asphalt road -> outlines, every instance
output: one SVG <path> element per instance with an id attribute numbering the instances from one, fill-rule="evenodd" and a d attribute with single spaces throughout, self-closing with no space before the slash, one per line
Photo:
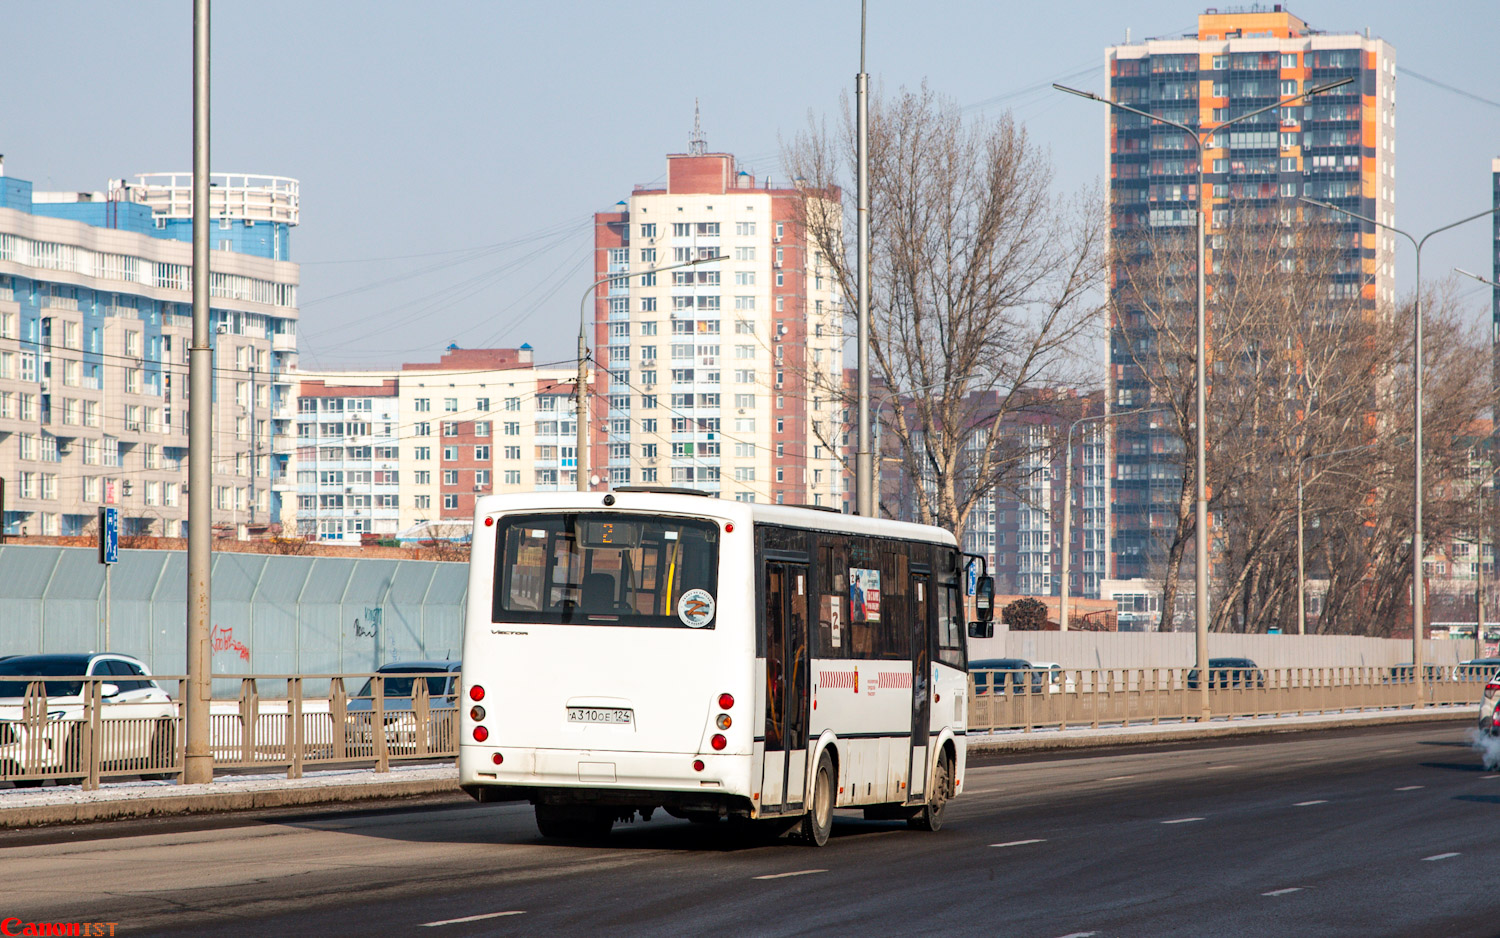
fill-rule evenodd
<path id="1" fill-rule="evenodd" d="M 0 920 L 117 922 L 120 935 L 434 936 L 513 935 L 787 935 L 791 934 L 1073 936 L 1492 936 L 1500 934 L 1500 904 L 1491 873 L 1500 867 L 1500 775 L 1487 771 L 1465 741 L 1466 726 L 1444 723 L 1154 750 L 1021 758 L 969 768 L 966 795 L 951 804 L 944 830 L 932 834 L 841 815 L 827 848 L 751 840 L 658 815 L 651 823 L 619 826 L 605 847 L 574 847 L 542 842 L 527 805 L 482 805 L 452 800 L 380 810 L 150 822 L 0 834 Z"/>

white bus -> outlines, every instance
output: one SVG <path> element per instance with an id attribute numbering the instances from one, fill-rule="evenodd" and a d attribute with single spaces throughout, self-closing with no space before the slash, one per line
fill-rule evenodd
<path id="1" fill-rule="evenodd" d="M 808 509 L 738 503 L 682 490 L 620 488 L 610 493 L 543 493 L 484 497 L 477 501 L 463 652 L 463 713 L 459 762 L 461 787 L 479 801 L 529 800 L 544 837 L 601 838 L 618 819 L 649 818 L 655 808 L 698 822 L 762 819 L 819 846 L 828 838 L 834 808 L 862 807 L 867 817 L 906 818 L 915 828 L 938 829 L 948 800 L 961 791 L 965 762 L 967 679 L 959 549 L 943 529 Z M 993 592 L 989 577 L 979 578 L 982 596 Z"/>

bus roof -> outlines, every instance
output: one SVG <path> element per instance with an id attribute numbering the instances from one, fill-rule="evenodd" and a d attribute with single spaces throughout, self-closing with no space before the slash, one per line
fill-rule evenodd
<path id="1" fill-rule="evenodd" d="M 638 511 L 689 516 L 705 516 L 740 523 L 773 524 L 805 529 L 901 538 L 958 547 L 952 533 L 938 527 L 852 515 L 810 508 L 739 502 L 711 497 L 665 492 L 635 490 L 620 492 L 540 492 L 483 496 L 476 502 L 476 530 L 480 527 L 484 516 L 521 511 L 568 510 L 609 510 Z"/>

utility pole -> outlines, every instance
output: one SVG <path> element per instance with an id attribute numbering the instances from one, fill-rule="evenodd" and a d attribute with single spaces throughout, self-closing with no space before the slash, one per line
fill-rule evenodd
<path id="1" fill-rule="evenodd" d="M 186 653 L 187 689 L 183 696 L 185 731 L 184 783 L 191 784 L 213 782 L 213 761 L 209 743 L 209 703 L 211 696 L 211 543 L 212 371 L 212 353 L 210 323 L 209 222 L 209 178 L 210 0 L 194 0 L 193 36 L 192 309 L 192 343 L 190 347 L 190 388 L 189 465 Z"/>
<path id="2" fill-rule="evenodd" d="M 868 92 L 868 75 L 865 71 L 865 24 L 867 2 L 861 1 L 860 71 L 856 77 L 857 123 L 857 247 L 858 259 L 857 300 L 857 437 L 855 493 L 857 514 L 868 517 L 875 515 L 874 458 L 871 443 L 869 365 L 869 294 L 870 290 Z"/>

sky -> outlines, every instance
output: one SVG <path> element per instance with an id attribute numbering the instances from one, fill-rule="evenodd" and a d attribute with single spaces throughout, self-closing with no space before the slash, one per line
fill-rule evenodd
<path id="1" fill-rule="evenodd" d="M 301 225 L 292 235 L 293 259 L 301 263 L 302 369 L 379 367 L 437 359 L 445 346 L 535 346 L 538 364 L 575 358 L 578 305 L 590 282 L 591 213 L 609 209 L 637 184 L 665 179 L 665 153 L 686 151 L 697 103 L 709 151 L 733 153 L 757 177 L 781 177 L 779 151 L 813 119 L 838 119 L 859 67 L 858 0 L 771 0 L 751 6 L 688 2 L 412 3 L 219 0 L 212 13 L 212 170 L 295 177 L 301 184 Z M 108 179 L 191 168 L 191 0 L 22 2 L 6 5 L 6 54 L 0 58 L 0 146 L 7 174 L 31 180 L 42 190 L 103 190 Z M 1011 111 L 1052 155 L 1060 193 L 1098 185 L 1105 168 L 1103 107 L 1051 90 L 1051 81 L 1102 92 L 1105 46 L 1192 32 L 1203 6 L 1165 0 L 1037 3 L 869 0 L 867 68 L 876 87 L 889 92 L 926 83 L 980 121 Z M 1286 6 L 1317 30 L 1369 32 L 1395 45 L 1397 66 L 1397 224 L 1418 235 L 1491 206 L 1491 160 L 1500 153 L 1500 27 L 1492 0 L 1433 3 L 1306 1 Z M 1434 238 L 1424 250 L 1424 281 L 1460 267 L 1490 276 L 1491 226 L 1480 220 Z M 1488 288 L 1468 280 L 1461 290 L 1477 319 L 1488 315 Z M 1398 247 L 1398 290 L 1411 290 L 1412 252 Z"/>

